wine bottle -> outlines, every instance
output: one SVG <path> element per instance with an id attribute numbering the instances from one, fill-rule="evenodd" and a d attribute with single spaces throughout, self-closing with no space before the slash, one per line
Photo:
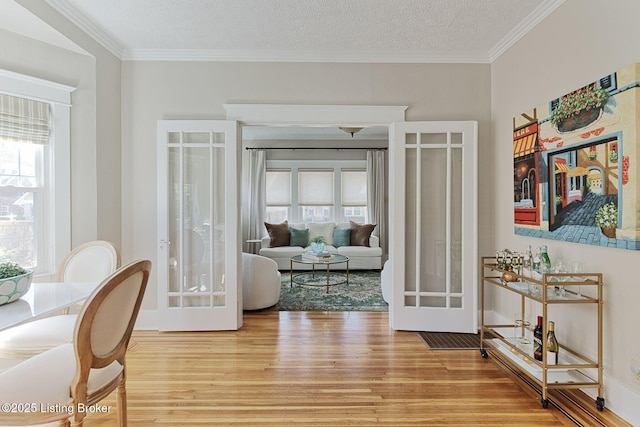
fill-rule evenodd
<path id="1" fill-rule="evenodd" d="M 543 320 L 542 316 L 537 316 L 537 324 L 533 331 L 534 351 L 534 358 L 539 361 L 543 360 L 542 350 L 543 350 L 542 340 L 543 330 L 542 326 L 543 324 Z"/>
<path id="2" fill-rule="evenodd" d="M 547 340 L 547 365 L 558 365 L 558 357 L 559 347 L 554 331 L 555 326 L 553 321 L 549 321 L 548 325 Z"/>
<path id="3" fill-rule="evenodd" d="M 541 255 L 541 261 L 544 265 L 544 271 L 546 272 L 550 272 L 551 270 L 551 263 L 547 250 L 547 246 L 545 245 L 546 246 L 542 246 Z"/>

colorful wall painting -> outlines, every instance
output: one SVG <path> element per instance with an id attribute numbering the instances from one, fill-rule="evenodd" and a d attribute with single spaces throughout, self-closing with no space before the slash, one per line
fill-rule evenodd
<path id="1" fill-rule="evenodd" d="M 640 250 L 640 199 L 637 170 L 640 142 L 638 133 L 640 116 L 640 64 L 633 64 L 565 95 L 515 117 L 513 123 L 514 185 L 514 212 L 515 234 L 519 235 L 634 250 Z"/>

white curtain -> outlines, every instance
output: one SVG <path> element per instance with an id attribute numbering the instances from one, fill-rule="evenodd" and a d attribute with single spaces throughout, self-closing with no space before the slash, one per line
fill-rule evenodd
<path id="1" fill-rule="evenodd" d="M 381 150 L 371 150 L 367 152 L 367 206 L 370 223 L 377 225 L 372 233 L 380 238 L 380 245 L 384 253 L 388 253 L 387 219 L 386 200 L 385 201 L 386 194 L 385 190 L 386 184 L 385 155 L 385 151 Z"/>
<path id="2" fill-rule="evenodd" d="M 260 243 L 248 243 L 247 240 L 258 240 L 262 238 L 266 232 L 264 225 L 264 217 L 266 209 L 266 154 L 264 150 L 259 150 L 251 149 L 249 152 L 248 161 L 243 174 L 245 174 L 242 204 L 243 215 L 242 216 L 242 222 L 243 252 L 257 253 L 260 247 Z"/>

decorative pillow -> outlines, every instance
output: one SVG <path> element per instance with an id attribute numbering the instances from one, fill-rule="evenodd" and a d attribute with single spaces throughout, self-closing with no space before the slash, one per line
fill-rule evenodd
<path id="1" fill-rule="evenodd" d="M 271 224 L 266 222 L 264 223 L 270 238 L 270 247 L 290 246 L 290 232 L 288 222 L 286 219 L 283 223 L 279 224 Z"/>
<path id="2" fill-rule="evenodd" d="M 335 227 L 335 223 L 331 222 L 331 223 L 308 223 L 309 233 L 309 238 L 310 240 L 315 237 L 324 236 L 327 245 L 333 245 L 333 236 Z"/>
<path id="3" fill-rule="evenodd" d="M 370 236 L 376 225 L 374 224 L 358 224 L 350 220 L 351 230 L 350 242 L 351 246 L 370 246 Z"/>
<path id="4" fill-rule="evenodd" d="M 351 234 L 351 228 L 335 228 L 333 236 L 333 246 L 337 248 L 343 246 L 350 246 Z"/>
<path id="5" fill-rule="evenodd" d="M 290 246 L 299 246 L 304 248 L 309 245 L 309 229 L 303 229 L 303 230 L 290 227 Z"/>

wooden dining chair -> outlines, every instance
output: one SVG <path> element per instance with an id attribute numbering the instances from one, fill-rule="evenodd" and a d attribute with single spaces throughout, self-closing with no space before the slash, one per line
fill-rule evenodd
<path id="1" fill-rule="evenodd" d="M 61 345 L 24 361 L 0 374 L 0 401 L 10 410 L 15 404 L 16 412 L 0 411 L 0 425 L 32 425 L 59 421 L 61 425 L 83 426 L 84 416 L 115 389 L 118 414 L 119 426 L 127 426 L 126 389 L 126 352 L 147 284 L 151 267 L 151 260 L 140 260 L 122 267 L 102 282 L 98 288 L 88 297 L 80 312 L 75 326 L 73 342 Z"/>
<path id="2" fill-rule="evenodd" d="M 68 315 L 68 309 L 65 313 L 29 322 L 0 332 L 0 357 L 8 361 L 4 366 L 13 364 L 64 343 L 72 343 L 74 327 L 77 319 L 76 314 Z M 63 260 L 58 270 L 58 282 L 75 283 L 99 283 L 115 271 L 119 266 L 120 261 L 118 252 L 112 243 L 104 240 L 85 242 L 73 249 Z M 82 302 L 71 307 L 76 313 L 82 306 Z"/>

